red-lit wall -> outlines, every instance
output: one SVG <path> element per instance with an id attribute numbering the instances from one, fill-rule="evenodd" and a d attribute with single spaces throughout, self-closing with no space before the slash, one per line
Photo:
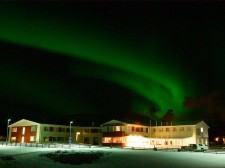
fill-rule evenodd
<path id="1" fill-rule="evenodd" d="M 115 132 L 102 132 L 102 137 L 121 137 L 125 136 L 125 133 L 122 131 L 117 131 Z"/>
<path id="2" fill-rule="evenodd" d="M 31 136 L 36 136 L 36 131 L 31 131 L 31 126 L 25 126 L 25 132 L 23 135 L 23 127 L 17 127 L 17 132 L 11 132 L 11 137 L 16 137 L 16 142 L 20 142 L 18 143 L 22 142 L 22 138 L 24 135 L 24 143 L 27 142 L 31 142 L 30 139 Z"/>

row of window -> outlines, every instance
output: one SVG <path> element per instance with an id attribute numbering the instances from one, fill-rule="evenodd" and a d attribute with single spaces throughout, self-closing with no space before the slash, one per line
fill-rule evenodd
<path id="1" fill-rule="evenodd" d="M 44 127 L 44 131 L 48 131 L 53 132 L 55 131 L 60 132 L 70 132 L 70 128 L 54 127 Z M 75 129 L 71 128 L 71 132 L 74 132 L 74 130 Z"/>
<path id="2" fill-rule="evenodd" d="M 131 129 L 132 132 L 143 132 L 148 133 L 149 131 L 149 129 L 147 128 L 140 127 L 136 127 L 132 126 Z M 130 127 L 128 127 L 129 132 L 130 131 Z"/>
<path id="3" fill-rule="evenodd" d="M 121 126 L 105 126 L 107 127 L 103 127 L 102 130 L 104 132 L 112 132 L 123 131 L 123 127 Z"/>
<path id="4" fill-rule="evenodd" d="M 108 127 L 103 127 L 102 131 L 105 132 L 111 132 L 124 131 L 124 127 L 122 126 L 106 126 Z M 129 126 L 128 129 L 128 131 L 133 132 L 143 132 L 147 133 L 149 132 L 149 128 L 143 127 L 139 127 Z"/>
<path id="5" fill-rule="evenodd" d="M 87 133 L 101 133 L 103 131 L 100 129 L 96 128 L 93 128 L 89 129 L 85 129 L 84 132 Z"/>
<path id="6" fill-rule="evenodd" d="M 106 137 L 102 139 L 102 143 L 125 143 L 125 138 L 123 137 Z"/>
<path id="7" fill-rule="evenodd" d="M 181 127 L 177 128 L 178 127 L 172 127 L 172 129 L 168 127 L 164 128 L 166 129 L 162 128 L 156 128 L 158 129 L 154 128 L 153 127 L 153 132 L 160 131 L 158 132 L 163 132 L 165 130 L 167 132 L 172 131 L 170 130 L 175 131 L 185 131 L 185 127 Z M 187 132 L 188 131 L 191 131 L 193 129 L 190 127 L 186 127 Z"/>
<path id="8" fill-rule="evenodd" d="M 31 132 L 36 131 L 37 131 L 37 126 L 31 126 L 30 129 Z M 17 132 L 18 130 L 18 128 L 17 127 L 13 127 L 12 130 L 12 132 Z M 23 127 L 22 130 L 23 135 L 25 133 L 25 129 L 29 127 Z"/>
<path id="9" fill-rule="evenodd" d="M 36 136 L 30 136 L 30 142 L 32 142 L 36 141 Z M 17 141 L 17 137 L 11 137 L 11 141 L 14 142 L 16 142 Z M 22 137 L 22 144 L 24 140 L 24 137 Z"/>
<path id="10" fill-rule="evenodd" d="M 63 142 L 68 141 L 69 137 L 45 137 L 43 138 L 44 142 L 56 142 L 54 141 Z"/>

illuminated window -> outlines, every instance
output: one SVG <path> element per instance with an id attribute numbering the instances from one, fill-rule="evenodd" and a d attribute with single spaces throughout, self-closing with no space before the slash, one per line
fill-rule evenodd
<path id="1" fill-rule="evenodd" d="M 37 126 L 32 126 L 31 129 L 31 131 L 36 131 L 37 130 Z"/>
<path id="2" fill-rule="evenodd" d="M 25 127 L 23 127 L 22 129 L 22 133 L 24 136 L 25 132 Z"/>
<path id="3" fill-rule="evenodd" d="M 80 133 L 81 132 L 77 132 L 76 135 L 76 140 L 77 142 L 80 134 Z"/>
<path id="4" fill-rule="evenodd" d="M 121 131 L 121 126 L 116 126 L 116 131 Z"/>
<path id="5" fill-rule="evenodd" d="M 203 132 L 203 127 L 201 127 L 201 132 Z"/>
<path id="6" fill-rule="evenodd" d="M 103 138 L 103 143 L 112 143 L 112 138 L 110 137 L 107 137 Z"/>
<path id="7" fill-rule="evenodd" d="M 24 136 L 22 136 L 21 143 L 24 143 Z"/>
<path id="8" fill-rule="evenodd" d="M 216 137 L 215 140 L 217 143 L 219 141 L 219 137 Z"/>
<path id="9" fill-rule="evenodd" d="M 12 128 L 12 132 L 17 132 L 17 127 L 13 127 L 15 128 Z"/>
<path id="10" fill-rule="evenodd" d="M 132 127 L 130 126 L 128 126 L 128 131 L 131 132 L 132 131 Z"/>
<path id="11" fill-rule="evenodd" d="M 16 137 L 11 137 L 11 141 L 16 141 Z"/>
<path id="12" fill-rule="evenodd" d="M 30 136 L 30 141 L 33 142 L 31 141 L 36 141 L 36 137 L 34 136 Z"/>
<path id="13" fill-rule="evenodd" d="M 44 137 L 44 141 L 47 142 L 49 141 L 49 138 L 48 137 Z"/>

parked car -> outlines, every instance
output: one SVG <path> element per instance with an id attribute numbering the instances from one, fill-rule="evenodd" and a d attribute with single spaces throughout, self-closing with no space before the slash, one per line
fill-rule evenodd
<path id="1" fill-rule="evenodd" d="M 181 148 L 177 150 L 180 152 L 181 151 L 204 151 L 208 150 L 208 146 L 204 144 L 191 144 L 188 146 L 181 146 Z"/>

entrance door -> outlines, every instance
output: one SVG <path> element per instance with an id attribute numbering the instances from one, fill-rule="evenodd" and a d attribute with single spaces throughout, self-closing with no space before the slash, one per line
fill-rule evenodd
<path id="1" fill-rule="evenodd" d="M 98 137 L 94 137 L 93 140 L 93 145 L 98 145 L 99 144 L 99 140 Z"/>

